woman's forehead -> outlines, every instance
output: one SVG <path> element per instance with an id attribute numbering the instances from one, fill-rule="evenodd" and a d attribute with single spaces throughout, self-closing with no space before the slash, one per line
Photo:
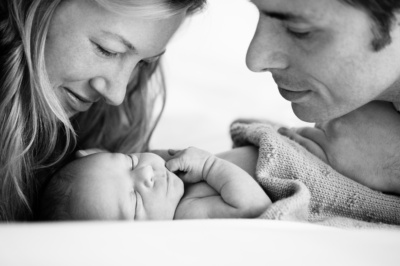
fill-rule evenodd
<path id="1" fill-rule="evenodd" d="M 188 9 L 188 5 L 178 5 L 175 7 L 171 3 L 171 1 L 159 0 L 128 0 L 124 1 L 112 0 L 90 0 L 98 5 L 107 10 L 112 12 L 123 16 L 140 18 L 147 19 L 164 19 L 186 11 Z"/>

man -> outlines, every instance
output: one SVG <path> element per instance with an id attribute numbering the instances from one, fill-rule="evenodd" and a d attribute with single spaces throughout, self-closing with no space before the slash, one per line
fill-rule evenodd
<path id="1" fill-rule="evenodd" d="M 260 16 L 256 32 L 248 50 L 247 63 L 250 70 L 257 72 L 270 71 L 277 84 L 282 97 L 291 102 L 294 113 L 302 120 L 317 123 L 315 128 L 303 128 L 295 130 L 281 129 L 280 133 L 295 140 L 343 174 L 377 190 L 400 194 L 400 139 L 400 117 L 391 103 L 400 102 L 400 47 L 400 1 L 389 0 L 252 0 L 260 12 Z"/>

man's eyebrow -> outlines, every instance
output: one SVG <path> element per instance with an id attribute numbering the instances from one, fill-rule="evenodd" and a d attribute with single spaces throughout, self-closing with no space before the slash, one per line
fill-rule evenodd
<path id="1" fill-rule="evenodd" d="M 303 16 L 296 14 L 288 12 L 280 12 L 266 11 L 262 11 L 260 12 L 271 18 L 277 19 L 283 21 L 304 21 L 306 22 L 310 20 L 308 19 Z"/>
<path id="2" fill-rule="evenodd" d="M 136 54 L 138 53 L 137 49 L 135 48 L 133 44 L 132 44 L 122 36 L 116 33 L 111 32 L 107 31 L 102 31 L 103 34 L 115 39 L 121 43 L 130 50 Z"/>

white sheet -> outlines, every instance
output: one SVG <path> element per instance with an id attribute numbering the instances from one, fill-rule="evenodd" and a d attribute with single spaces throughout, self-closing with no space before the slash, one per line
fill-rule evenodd
<path id="1" fill-rule="evenodd" d="M 51 265 L 67 266 L 76 265 L 175 265 L 296 265 L 399 265 L 400 257 L 398 250 L 400 242 L 400 233 L 396 231 L 350 231 L 299 223 L 258 220 L 195 220 L 191 221 L 148 222 L 136 223 L 122 222 L 37 224 L 4 225 L 0 227 L 0 265 L 36 265 L 40 266 Z"/>

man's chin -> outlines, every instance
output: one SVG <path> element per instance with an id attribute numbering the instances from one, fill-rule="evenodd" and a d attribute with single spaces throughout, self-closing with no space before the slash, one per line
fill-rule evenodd
<path id="1" fill-rule="evenodd" d="M 319 110 L 318 108 L 307 106 L 302 106 L 298 104 L 292 103 L 292 109 L 295 115 L 301 120 L 305 122 L 312 123 L 317 123 L 329 120 L 330 118 L 326 112 L 326 110 Z"/>

